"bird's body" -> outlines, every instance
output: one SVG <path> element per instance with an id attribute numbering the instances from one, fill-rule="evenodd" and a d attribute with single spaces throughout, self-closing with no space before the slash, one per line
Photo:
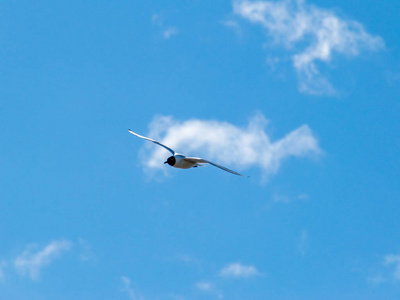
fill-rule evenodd
<path id="1" fill-rule="evenodd" d="M 197 166 L 196 163 L 189 161 L 188 161 L 186 156 L 181 154 L 174 154 L 176 155 L 169 157 L 174 159 L 167 160 L 167 163 L 172 166 L 176 168 L 187 169 Z"/>
<path id="2" fill-rule="evenodd" d="M 129 132 L 134 135 L 141 138 L 152 142 L 164 148 L 173 154 L 163 164 L 167 163 L 171 166 L 182 169 L 189 169 L 194 167 L 203 166 L 202 164 L 210 164 L 221 169 L 236 175 L 247 177 L 234 171 L 222 166 L 201 158 L 193 157 L 189 157 L 182 154 L 177 153 L 170 148 L 152 139 L 145 137 L 133 132 L 129 128 Z"/>
<path id="3" fill-rule="evenodd" d="M 184 169 L 188 169 L 194 167 L 200 167 L 205 166 L 201 163 L 210 163 L 200 158 L 194 157 L 188 157 L 182 154 L 176 154 L 167 159 L 166 163 L 174 167 Z"/>

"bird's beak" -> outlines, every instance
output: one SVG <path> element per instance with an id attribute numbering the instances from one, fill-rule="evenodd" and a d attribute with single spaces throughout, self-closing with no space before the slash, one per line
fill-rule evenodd
<path id="1" fill-rule="evenodd" d="M 168 162 L 166 161 L 163 163 L 166 164 Z"/>

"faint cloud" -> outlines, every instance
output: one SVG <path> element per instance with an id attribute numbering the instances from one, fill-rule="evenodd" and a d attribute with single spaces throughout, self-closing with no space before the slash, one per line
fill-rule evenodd
<path id="1" fill-rule="evenodd" d="M 233 29 L 234 32 L 239 36 L 243 35 L 242 34 L 242 30 L 237 21 L 233 19 L 228 19 L 230 20 L 226 20 L 219 22 L 223 25 L 229 28 Z"/>
<path id="2" fill-rule="evenodd" d="M 183 255 L 178 255 L 177 258 L 181 261 L 182 261 L 186 263 L 195 264 L 199 264 L 199 261 L 194 257 L 190 255 L 186 254 L 181 254 Z"/>
<path id="3" fill-rule="evenodd" d="M 204 291 L 209 291 L 213 288 L 213 284 L 210 282 L 203 282 L 205 281 L 196 283 L 196 287 L 201 290 Z"/>
<path id="4" fill-rule="evenodd" d="M 378 265 L 374 267 L 372 271 L 369 272 L 373 274 L 367 277 L 367 281 L 373 285 L 379 285 L 387 283 L 400 283 L 400 254 L 388 254 L 383 257 Z"/>
<path id="5" fill-rule="evenodd" d="M 163 31 L 163 35 L 164 39 L 169 39 L 173 36 L 178 34 L 178 32 L 177 28 L 173 27 L 169 27 L 164 30 Z"/>
<path id="6" fill-rule="evenodd" d="M 267 58 L 265 60 L 266 63 L 272 71 L 274 71 L 276 70 L 278 65 L 280 62 L 280 58 L 276 56 L 267 56 Z"/>
<path id="7" fill-rule="evenodd" d="M 238 23 L 234 20 L 227 20 L 225 21 L 221 21 L 221 25 L 222 24 L 225 26 L 233 28 L 239 28 L 239 27 Z"/>
<path id="8" fill-rule="evenodd" d="M 373 285 L 379 285 L 384 283 L 387 282 L 387 279 L 383 276 L 380 274 L 378 275 L 377 275 L 370 277 L 367 278 L 367 281 Z"/>
<path id="9" fill-rule="evenodd" d="M 251 265 L 247 266 L 240 263 L 232 263 L 222 268 L 219 274 L 221 277 L 230 278 L 246 278 L 261 275 L 257 269 L 253 266 Z"/>
<path id="10" fill-rule="evenodd" d="M 395 255 L 391 254 L 384 256 L 384 264 L 387 266 L 392 266 L 394 269 L 392 273 L 392 278 L 396 281 L 400 281 L 400 254 Z"/>
<path id="11" fill-rule="evenodd" d="M 301 233 L 297 243 L 297 248 L 298 252 L 302 255 L 305 255 L 307 251 L 309 243 L 308 240 L 309 242 L 308 232 L 305 230 L 304 229 Z"/>
<path id="12" fill-rule="evenodd" d="M 168 297 L 168 299 L 177 300 L 185 300 L 186 298 L 184 296 L 176 294 L 170 294 L 166 297 Z"/>
<path id="13" fill-rule="evenodd" d="M 124 276 L 122 276 L 121 279 L 123 286 L 121 290 L 123 292 L 127 294 L 130 300 L 144 300 L 144 298 L 137 293 L 132 287 L 131 281 L 128 277 Z"/>
<path id="14" fill-rule="evenodd" d="M 54 241 L 50 243 L 40 250 L 36 250 L 38 247 L 35 245 L 28 246 L 26 250 L 14 260 L 14 266 L 18 273 L 22 275 L 27 275 L 33 280 L 39 279 L 40 273 L 42 268 L 50 264 L 50 263 L 64 252 L 70 249 L 72 245 L 72 242 L 65 240 L 60 240 L 58 241 Z"/>
<path id="15" fill-rule="evenodd" d="M 389 85 L 392 86 L 398 87 L 400 83 L 400 73 L 398 72 L 386 71 L 385 76 L 386 74 L 386 79 Z"/>
<path id="16" fill-rule="evenodd" d="M 197 282 L 196 285 L 197 289 L 205 293 L 213 294 L 217 296 L 219 300 L 223 298 L 223 293 L 215 287 L 215 286 L 212 282 L 206 281 L 199 281 L 201 282 Z"/>
<path id="17" fill-rule="evenodd" d="M 90 261 L 96 260 L 97 258 L 93 251 L 92 250 L 91 246 L 87 241 L 83 239 L 79 239 L 78 241 L 80 249 L 80 254 L 79 256 L 81 261 L 85 262 Z"/>
<path id="18" fill-rule="evenodd" d="M 286 204 L 291 203 L 298 200 L 307 200 L 309 197 L 309 195 L 304 193 L 297 196 L 289 196 L 276 193 L 275 192 L 272 196 L 272 201 L 275 203 L 282 203 Z"/>
<path id="19" fill-rule="evenodd" d="M 161 142 L 178 151 L 182 151 L 188 155 L 201 156 L 217 163 L 241 169 L 252 167 L 257 167 L 262 169 L 265 179 L 270 175 L 277 173 L 283 160 L 292 157 L 315 157 L 322 153 L 317 141 L 308 125 L 302 125 L 277 141 L 273 141 L 264 130 L 268 122 L 263 115 L 258 114 L 251 118 L 246 128 L 237 127 L 227 122 L 208 120 L 191 119 L 183 122 L 176 121 L 171 117 L 161 116 L 155 117 L 149 126 L 150 130 L 148 136 Z M 161 170 L 167 171 L 163 163 L 168 154 L 164 148 L 145 143 L 146 151 L 141 152 L 146 169 Z"/>
<path id="20" fill-rule="evenodd" d="M 161 35 L 163 39 L 167 40 L 176 35 L 180 32 L 179 31 L 176 27 L 172 26 L 169 26 L 165 25 L 164 17 L 163 17 L 159 14 L 153 14 L 151 18 L 152 23 L 161 31 Z"/>
<path id="21" fill-rule="evenodd" d="M 327 79 L 320 72 L 317 63 L 329 63 L 335 53 L 351 57 L 358 56 L 363 50 L 378 50 L 384 47 L 384 42 L 381 37 L 368 34 L 360 23 L 339 17 L 335 12 L 312 5 L 308 5 L 304 0 L 282 0 L 280 1 L 233 1 L 233 7 L 234 13 L 251 22 L 262 26 L 265 30 L 273 45 L 282 45 L 287 51 L 292 53 L 293 66 L 297 72 L 299 80 L 299 90 L 304 93 L 315 94 L 335 94 L 335 90 Z"/>
<path id="22" fill-rule="evenodd" d="M 193 256 L 186 254 L 181 254 L 183 255 L 178 255 L 177 258 L 179 261 L 183 262 L 188 265 L 195 267 L 198 269 L 202 269 L 202 264 L 200 260 Z"/>
<path id="23" fill-rule="evenodd" d="M 285 204 L 289 203 L 293 201 L 289 196 L 277 194 L 274 194 L 272 197 L 272 201 L 276 203 L 285 203 Z"/>
<path id="24" fill-rule="evenodd" d="M 305 193 L 301 194 L 298 196 L 298 199 L 303 200 L 309 199 L 309 195 Z"/>
<path id="25" fill-rule="evenodd" d="M 0 264 L 0 283 L 3 282 L 4 282 L 5 276 L 4 268 L 7 266 L 7 262 L 5 261 L 1 261 Z"/>

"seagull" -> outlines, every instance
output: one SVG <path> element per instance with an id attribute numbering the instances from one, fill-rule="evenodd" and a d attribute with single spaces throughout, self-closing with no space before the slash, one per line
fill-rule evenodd
<path id="1" fill-rule="evenodd" d="M 171 167 L 172 166 L 176 168 L 187 169 L 194 167 L 203 166 L 202 163 L 212 165 L 219 168 L 223 170 L 239 176 L 248 177 L 222 166 L 204 159 L 195 157 L 189 157 L 182 154 L 177 153 L 172 149 L 161 143 L 150 138 L 142 136 L 136 133 L 129 129 L 130 133 L 138 137 L 154 143 L 164 148 L 173 154 L 164 163 L 164 164 L 168 163 Z"/>

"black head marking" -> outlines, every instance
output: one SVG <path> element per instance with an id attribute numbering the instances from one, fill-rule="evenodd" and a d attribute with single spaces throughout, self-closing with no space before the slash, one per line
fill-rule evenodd
<path id="1" fill-rule="evenodd" d="M 163 163 L 167 163 L 171 166 L 174 166 L 176 162 L 176 160 L 174 156 L 172 156 L 168 158 L 166 162 Z"/>

